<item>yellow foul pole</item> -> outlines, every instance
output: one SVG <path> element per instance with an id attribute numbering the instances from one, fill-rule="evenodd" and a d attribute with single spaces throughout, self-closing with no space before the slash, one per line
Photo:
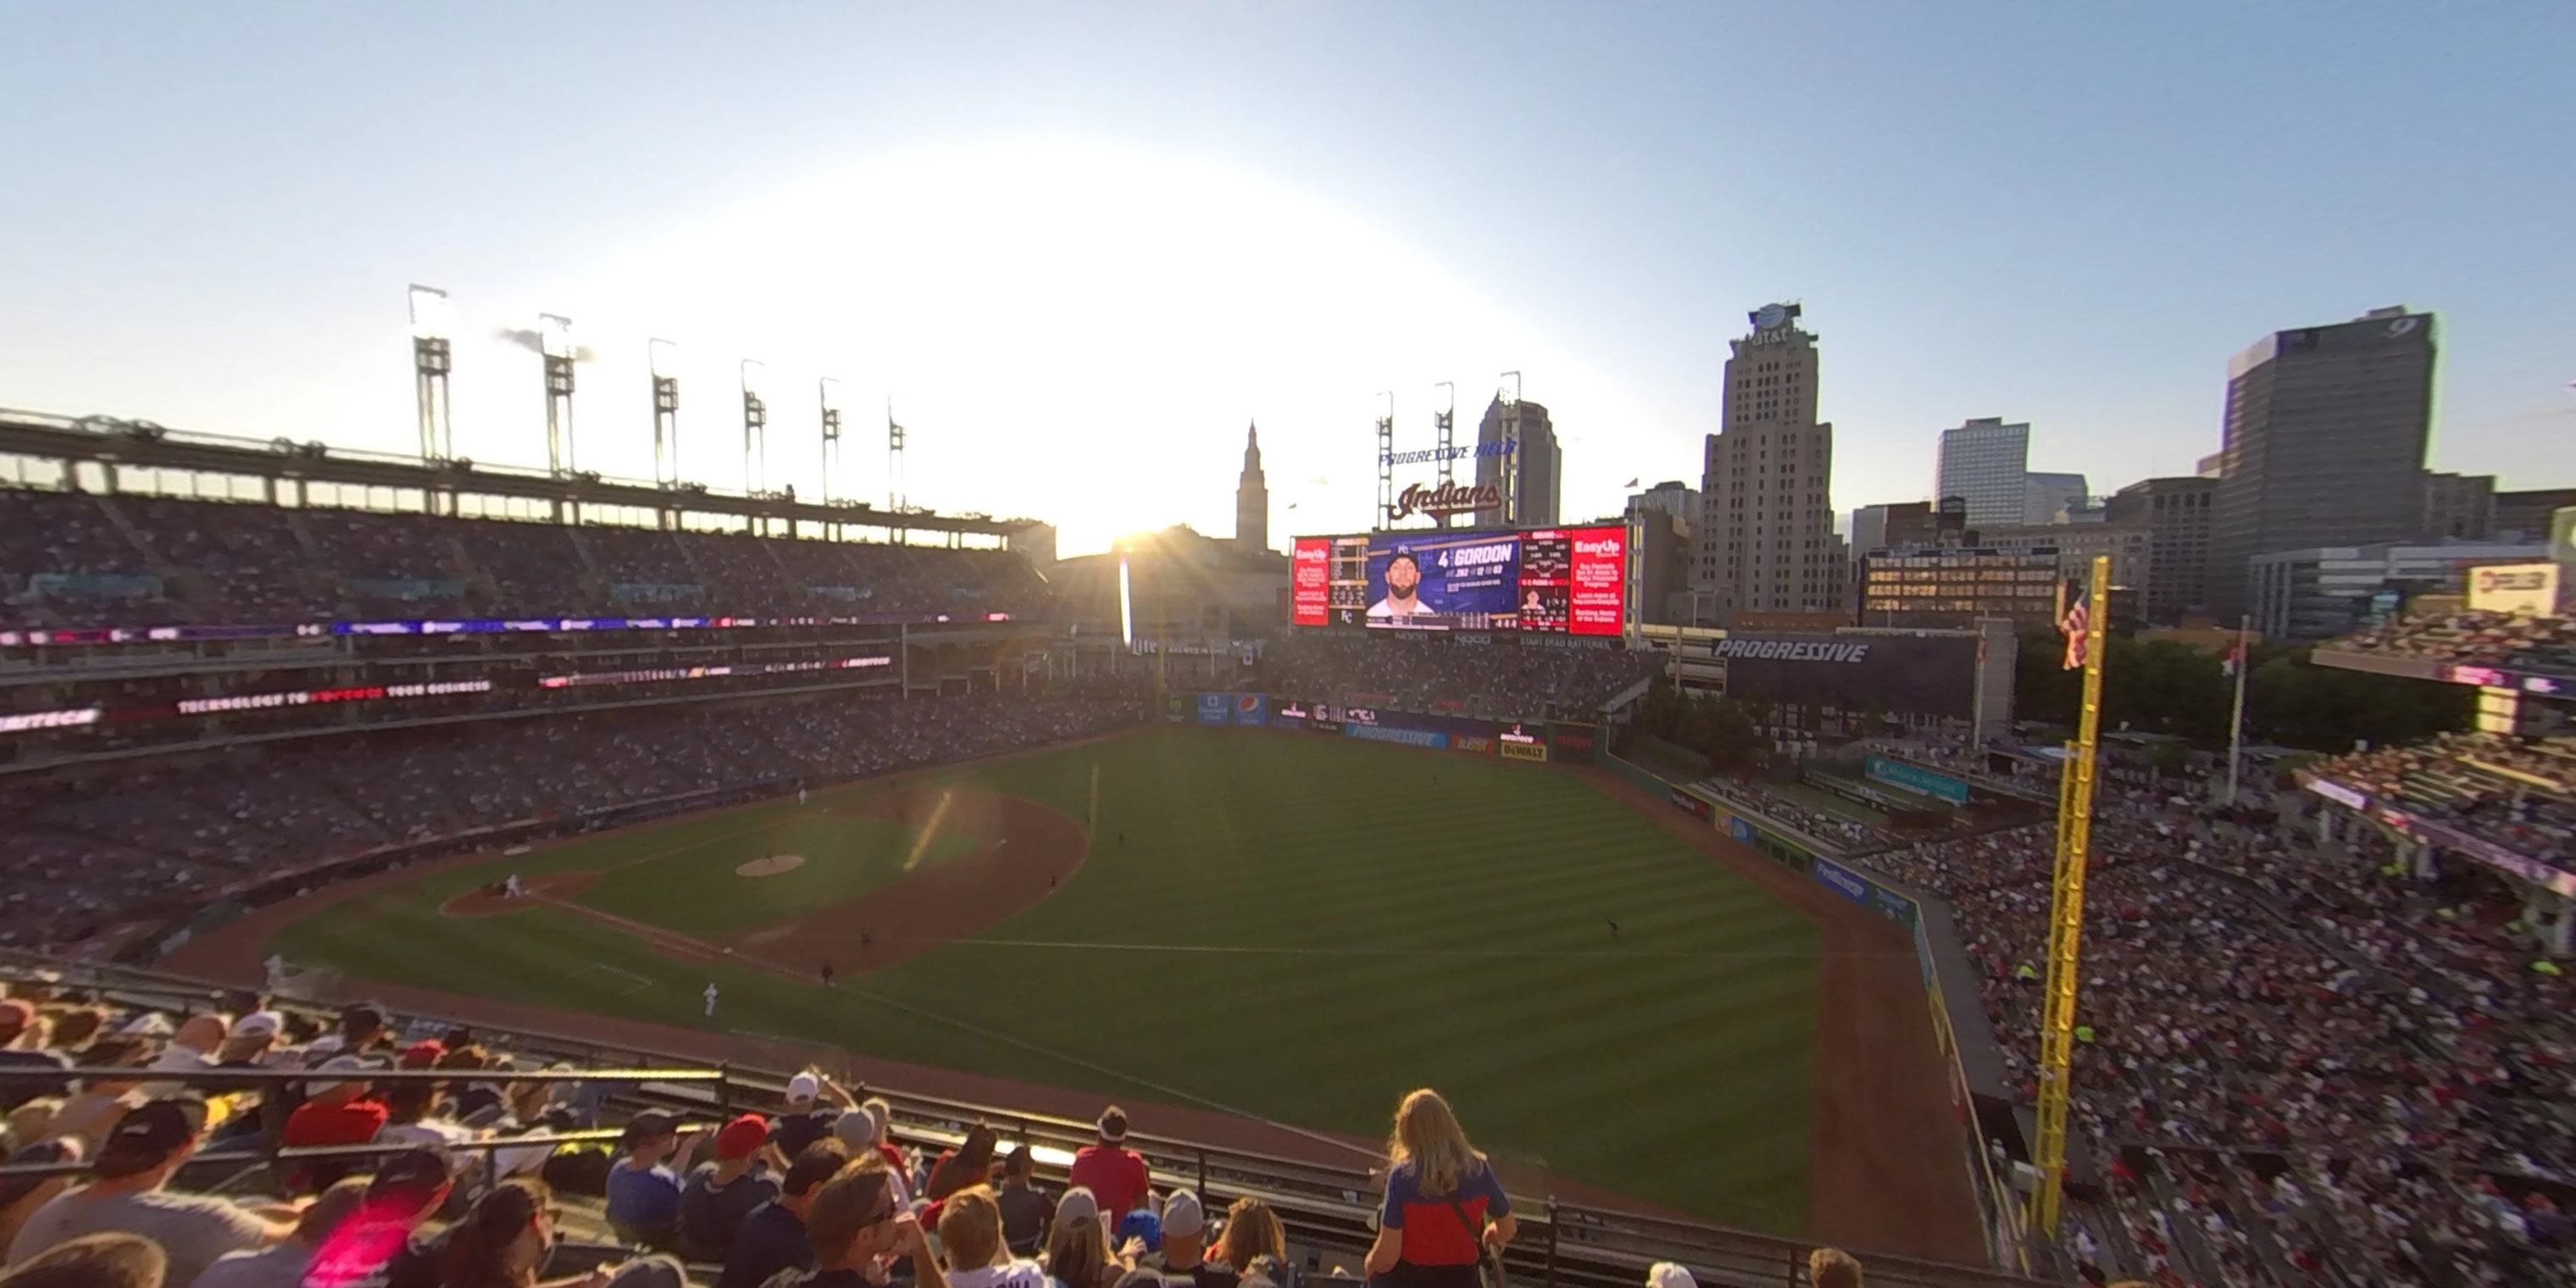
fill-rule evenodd
<path id="1" fill-rule="evenodd" d="M 2072 1050 L 2078 998 L 2080 945 L 2107 638 L 2110 559 L 2097 555 L 2091 570 L 2084 655 L 2084 677 L 2077 735 L 2063 770 L 2042 1020 L 2035 1160 L 2042 1182 L 2030 1215 L 2033 1233 L 2046 1239 L 2056 1232 L 2063 1190 Z"/>

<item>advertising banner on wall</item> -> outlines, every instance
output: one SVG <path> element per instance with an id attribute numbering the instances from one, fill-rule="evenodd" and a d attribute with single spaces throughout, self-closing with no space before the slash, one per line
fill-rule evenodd
<path id="1" fill-rule="evenodd" d="M 1231 694 L 1218 692 L 1204 692 L 1197 695 L 1196 703 L 1197 723 L 1204 725 L 1225 725 L 1230 723 Z"/>
<path id="2" fill-rule="evenodd" d="M 1586 723 L 1552 721 L 1547 726 L 1551 758 L 1559 763 L 1594 764 L 1597 739 L 1597 726 Z"/>
<path id="3" fill-rule="evenodd" d="M 1307 727 L 1311 713 L 1307 706 L 1293 699 L 1275 698 L 1271 700 L 1270 722 L 1274 727 L 1295 728 L 1302 729 Z"/>
<path id="4" fill-rule="evenodd" d="M 1670 798 L 1676 806 L 1704 820 L 1710 820 L 1713 815 L 1713 806 L 1703 799 L 1679 787 L 1672 787 L 1670 791 Z"/>
<path id="5" fill-rule="evenodd" d="M 1518 742 L 1506 740 L 1498 743 L 1498 751 L 1502 758 L 1539 762 L 1548 761 L 1548 749 L 1546 744 L 1533 741 Z"/>
<path id="6" fill-rule="evenodd" d="M 1867 712 L 1973 720 L 1979 640 L 1969 636 L 1861 635 L 1760 635 L 1737 633 L 1710 645 L 1711 655 L 1726 661 L 1726 693 L 1729 698 Z"/>
<path id="7" fill-rule="evenodd" d="M 1170 723 L 1187 723 L 1189 698 L 1186 694 L 1171 691 L 1164 696 L 1164 718 Z"/>
<path id="8" fill-rule="evenodd" d="M 1258 727 L 1268 723 L 1269 703 L 1266 695 L 1254 693 L 1232 694 L 1234 723 L 1240 726 Z"/>
<path id="9" fill-rule="evenodd" d="M 1451 744 L 1453 750 L 1482 755 L 1491 755 L 1495 744 L 1494 739 L 1488 735 L 1465 734 L 1452 735 Z"/>
<path id="10" fill-rule="evenodd" d="M 2466 605 L 2469 609 L 2529 616 L 2554 616 L 2560 582 L 2560 567 L 2554 561 L 2478 567 L 2468 571 Z"/>
<path id="11" fill-rule="evenodd" d="M 1870 906 L 1874 888 L 1867 880 L 1831 861 L 1820 857 L 1814 860 L 1811 871 L 1817 881 L 1828 888 L 1865 907 Z"/>
<path id="12" fill-rule="evenodd" d="M 1347 722 L 1343 728 L 1344 735 L 1356 739 L 1393 743 L 1432 749 L 1446 749 L 1449 735 L 1433 731 L 1397 728 Z"/>
<path id="13" fill-rule="evenodd" d="M 1865 773 L 1869 778 L 1959 805 L 1965 805 L 1969 797 L 1969 787 L 1964 781 L 1904 762 L 1872 755 L 1865 761 Z"/>
<path id="14" fill-rule="evenodd" d="M 1339 707 L 1329 703 L 1318 702 L 1310 704 L 1309 727 L 1318 732 L 1339 734 L 1343 726 Z"/>

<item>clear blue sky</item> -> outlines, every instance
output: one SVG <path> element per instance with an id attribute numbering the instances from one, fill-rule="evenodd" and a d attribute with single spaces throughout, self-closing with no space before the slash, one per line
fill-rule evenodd
<path id="1" fill-rule="evenodd" d="M 1433 382 L 1456 380 L 1467 423 L 1505 368 L 1553 408 L 1567 441 L 1569 513 L 1615 511 L 1626 479 L 1696 478 L 1728 339 L 1764 300 L 1798 298 L 1825 344 L 1822 412 L 1837 424 L 1836 507 L 1925 495 L 1935 430 L 1976 415 L 2032 421 L 2034 468 L 2084 471 L 2101 492 L 2214 450 L 2226 359 L 2264 333 L 2402 302 L 2443 316 L 2443 387 L 2432 462 L 2530 488 L 2576 482 L 2576 4 L 2227 4 L 1885 3 L 1600 5 L 22 4 L 1 8 L 0 405 L 145 417 L 178 426 L 401 450 L 413 442 L 401 309 L 408 281 L 456 292 L 459 448 L 484 460 L 543 461 L 534 360 L 493 337 L 544 308 L 571 314 L 600 352 L 581 395 L 585 463 L 646 473 L 642 337 L 683 343 L 691 473 L 740 484 L 734 360 L 762 356 L 774 377 L 773 482 L 811 475 L 814 376 L 843 376 L 855 433 L 841 491 L 882 492 L 882 399 L 913 429 L 916 501 L 1060 519 L 1069 550 L 1174 519 L 1225 533 L 1244 422 L 1262 418 L 1280 534 L 1366 523 L 1375 391 L 1394 387 L 1407 445 L 1427 445 Z"/>

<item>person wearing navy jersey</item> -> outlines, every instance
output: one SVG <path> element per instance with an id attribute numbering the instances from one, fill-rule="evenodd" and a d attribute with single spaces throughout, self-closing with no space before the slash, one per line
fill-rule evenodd
<path id="1" fill-rule="evenodd" d="M 1479 1260 L 1487 1248 L 1498 1254 L 1517 1229 L 1508 1199 L 1487 1158 L 1475 1151 L 1448 1105 L 1435 1091 L 1425 1088 L 1408 1093 L 1397 1111 L 1389 1145 L 1389 1166 L 1377 1235 L 1365 1259 L 1366 1271 L 1394 1288 L 1477 1288 Z"/>

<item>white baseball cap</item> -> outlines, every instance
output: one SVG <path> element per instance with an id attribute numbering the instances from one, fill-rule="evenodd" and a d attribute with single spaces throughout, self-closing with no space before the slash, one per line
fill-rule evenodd
<path id="1" fill-rule="evenodd" d="M 275 1036 L 282 1031 L 283 1017 L 274 1011 L 253 1011 L 243 1016 L 232 1025 L 228 1035 L 233 1038 L 243 1038 L 265 1036 Z"/>
<path id="2" fill-rule="evenodd" d="M 811 1072 L 800 1072 L 792 1077 L 787 1084 L 786 1093 L 789 1100 L 810 1100 L 818 1097 L 821 1090 L 821 1083 L 819 1078 Z"/>
<path id="3" fill-rule="evenodd" d="M 1650 1269 L 1648 1275 L 1648 1288 L 1697 1288 L 1696 1280 L 1689 1270 L 1679 1264 L 1667 1261 L 1655 1263 Z"/>

